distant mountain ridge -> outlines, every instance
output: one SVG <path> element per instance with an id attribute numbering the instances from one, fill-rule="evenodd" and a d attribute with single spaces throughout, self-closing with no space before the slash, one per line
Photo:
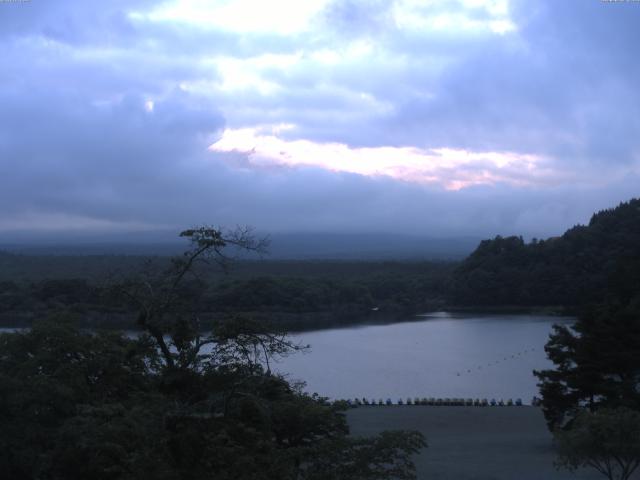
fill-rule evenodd
<path id="1" fill-rule="evenodd" d="M 276 234 L 271 236 L 270 258 L 281 259 L 357 259 L 369 260 L 384 259 L 405 260 L 418 259 L 460 260 L 466 257 L 478 244 L 480 238 L 470 237 L 436 238 L 432 237 L 379 233 L 374 234 Z"/>
<path id="2" fill-rule="evenodd" d="M 552 305 L 577 306 L 600 301 L 606 298 L 626 302 L 640 294 L 640 199 L 633 199 L 616 207 L 595 213 L 587 226 L 578 225 L 568 230 L 561 236 L 527 243 L 520 237 L 504 237 L 498 236 L 491 240 L 484 240 L 471 255 L 460 264 L 453 274 L 451 290 L 452 303 L 463 305 L 521 305 L 525 306 Z"/>
<path id="3" fill-rule="evenodd" d="M 479 244 L 480 238 L 468 237 L 436 238 L 432 237 L 388 234 L 292 233 L 287 234 L 278 233 L 270 236 L 271 243 L 266 259 L 281 260 L 285 259 L 304 260 L 390 260 L 462 260 Z M 51 243 L 14 243 L 0 244 L 0 250 L 31 255 L 102 255 L 107 254 L 130 255 L 154 255 L 167 256 L 179 254 L 184 250 L 186 244 L 176 236 L 172 237 L 164 233 L 159 241 L 152 241 L 147 238 L 129 241 L 124 238 L 113 238 L 104 240 L 94 239 L 84 241 Z"/>

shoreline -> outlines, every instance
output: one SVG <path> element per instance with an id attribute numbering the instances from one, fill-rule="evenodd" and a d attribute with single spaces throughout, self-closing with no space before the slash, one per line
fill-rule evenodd
<path id="1" fill-rule="evenodd" d="M 308 312 L 299 314 L 290 312 L 241 312 L 241 315 L 251 316 L 274 327 L 274 331 L 281 330 L 291 334 L 298 334 L 318 331 L 398 324 L 427 321 L 434 318 L 429 316 L 438 313 L 493 315 L 536 315 L 554 317 L 574 316 L 575 312 L 566 307 L 556 306 L 523 307 L 515 306 L 487 307 L 442 306 L 411 312 L 369 312 L 347 321 L 332 312 Z M 124 330 L 137 331 L 136 318 L 138 314 L 127 312 L 112 313 L 92 312 L 78 312 L 71 310 L 60 312 L 78 318 L 77 324 L 79 328 L 112 331 L 120 331 Z M 21 312 L 17 314 L 0 314 L 0 328 L 8 329 L 19 328 L 30 328 L 33 322 L 39 320 L 36 312 Z M 208 331 L 213 322 L 225 315 L 218 313 L 203 314 L 203 331 Z"/>
<path id="2" fill-rule="evenodd" d="M 496 306 L 461 306 L 450 305 L 443 307 L 443 311 L 455 313 L 467 313 L 500 314 L 524 314 L 548 316 L 576 316 L 578 307 L 573 306 L 551 305 L 527 306 L 510 305 Z"/>

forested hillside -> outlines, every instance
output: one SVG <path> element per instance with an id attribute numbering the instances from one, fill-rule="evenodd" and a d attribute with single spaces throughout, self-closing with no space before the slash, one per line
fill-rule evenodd
<path id="1" fill-rule="evenodd" d="M 185 284 L 186 293 L 206 324 L 230 313 L 245 313 L 265 320 L 279 328 L 301 330 L 364 322 L 383 322 L 403 319 L 412 314 L 435 308 L 444 304 L 447 281 L 455 264 L 443 262 L 278 261 L 239 261 L 225 273 L 215 269 L 204 269 Z M 160 270 L 171 261 L 167 257 L 89 256 L 34 256 L 0 253 L 0 326 L 29 326 L 33 320 L 54 312 L 74 312 L 82 325 L 96 327 L 131 328 L 135 309 L 110 294 L 110 286 L 115 280 L 152 266 Z"/>
<path id="2" fill-rule="evenodd" d="M 50 479 L 171 480 L 211 479 L 226 480 L 416 479 L 412 456 L 427 445 L 422 434 L 415 431 L 389 431 L 365 438 L 351 436 L 343 411 L 347 402 L 330 402 L 325 398 L 304 393 L 301 384 L 292 384 L 269 367 L 278 359 L 308 348 L 254 319 L 235 314 L 214 324 L 209 332 L 201 332 L 198 296 L 204 288 L 195 266 L 227 260 L 223 249 L 231 245 L 258 252 L 263 243 L 241 232 L 226 234 L 211 228 L 204 227 L 181 232 L 191 243 L 184 256 L 174 258 L 160 270 L 135 272 L 103 293 L 128 304 L 141 335 L 79 330 L 75 315 L 52 303 L 27 331 L 0 332 L 0 478 L 20 480 Z M 43 300 L 63 291 L 64 302 L 95 301 L 93 289 L 80 280 L 58 280 L 59 284 L 43 285 L 37 292 Z"/>
<path id="3" fill-rule="evenodd" d="M 238 261 L 230 271 L 205 270 L 188 287 L 198 292 L 193 300 L 208 321 L 231 312 L 251 314 L 267 320 L 281 328 L 299 330 L 362 322 L 403 320 L 414 313 L 440 308 L 466 306 L 487 308 L 553 306 L 572 308 L 613 299 L 625 304 L 640 291 L 640 199 L 635 199 L 595 214 L 587 226 L 575 226 L 561 236 L 527 243 L 520 237 L 499 237 L 482 241 L 474 252 L 461 263 L 416 261 Z M 161 269 L 170 263 L 169 257 L 109 255 L 80 256 L 18 255 L 0 252 L 0 326 L 30 325 L 32 320 L 52 311 L 73 311 L 89 326 L 123 327 L 131 324 L 131 310 L 110 298 L 108 286 L 115 279 L 152 266 Z"/>
<path id="4" fill-rule="evenodd" d="M 454 270 L 451 285 L 451 299 L 454 304 L 491 306 L 504 305 L 538 306 L 547 305 L 577 306 L 601 301 L 606 297 L 615 297 L 626 303 L 640 288 L 640 199 L 633 199 L 614 208 L 601 211 L 593 215 L 587 226 L 578 225 L 568 230 L 561 236 L 527 243 L 520 237 L 497 237 L 492 240 L 484 240 L 472 254 Z"/>

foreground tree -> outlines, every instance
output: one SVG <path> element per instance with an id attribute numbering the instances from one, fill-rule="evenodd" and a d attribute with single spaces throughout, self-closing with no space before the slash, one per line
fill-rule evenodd
<path id="1" fill-rule="evenodd" d="M 548 424 L 551 430 L 569 425 L 574 417 L 585 408 L 593 412 L 602 407 L 624 406 L 640 410 L 640 298 L 636 298 L 624 304 L 614 302 L 593 307 L 583 314 L 572 328 L 565 326 L 556 326 L 545 348 L 549 358 L 555 365 L 554 369 L 533 372 L 540 380 L 539 386 L 542 396 L 542 407 Z"/>
<path id="2" fill-rule="evenodd" d="M 628 480 L 640 464 L 640 412 L 621 407 L 617 409 L 601 409 L 594 413 L 584 410 L 576 417 L 570 430 L 558 430 L 555 435 L 558 448 L 558 458 L 557 465 L 573 471 L 580 467 L 588 467 L 596 469 L 610 480 Z"/>
<path id="3" fill-rule="evenodd" d="M 542 396 L 542 407 L 549 427 L 558 442 L 558 465 L 573 470 L 585 466 L 594 468 L 611 480 L 628 480 L 640 463 L 640 299 L 637 295 L 637 289 L 617 288 L 611 290 L 607 303 L 588 308 L 572 327 L 556 326 L 545 349 L 556 368 L 533 373 L 540 379 L 539 385 Z"/>
<path id="4" fill-rule="evenodd" d="M 190 246 L 182 255 L 172 258 L 167 268 L 159 268 L 151 263 L 136 275 L 112 284 L 113 290 L 124 296 L 139 313 L 137 320 L 138 327 L 146 331 L 156 345 L 166 368 L 181 370 L 197 367 L 199 353 L 202 348 L 219 340 L 213 337 L 202 338 L 199 312 L 194 310 L 198 298 L 203 292 L 206 284 L 201 277 L 201 270 L 212 262 L 224 270 L 228 268 L 231 258 L 227 251 L 232 248 L 238 251 L 264 253 L 268 245 L 268 238 L 256 238 L 251 229 L 247 227 L 240 227 L 229 231 L 207 226 L 182 231 L 179 236 L 189 240 Z"/>
<path id="5" fill-rule="evenodd" d="M 144 333 L 133 339 L 114 333 L 91 333 L 79 331 L 68 317 L 35 324 L 30 331 L 0 335 L 0 478 L 25 479 L 210 479 L 310 479 L 409 479 L 416 478 L 411 456 L 426 444 L 418 432 L 388 432 L 373 438 L 351 438 L 341 409 L 316 396 L 309 396 L 269 370 L 272 358 L 302 349 L 281 332 L 276 332 L 249 318 L 231 317 L 214 325 L 211 333 L 203 334 L 191 299 L 203 287 L 197 268 L 206 261 L 226 262 L 225 248 L 232 246 L 258 251 L 264 246 L 245 229 L 228 235 L 217 229 L 206 227 L 186 231 L 181 235 L 191 240 L 191 247 L 182 257 L 174 259 L 167 270 L 149 268 L 145 273 L 114 286 L 114 290 L 139 308 L 138 324 Z"/>

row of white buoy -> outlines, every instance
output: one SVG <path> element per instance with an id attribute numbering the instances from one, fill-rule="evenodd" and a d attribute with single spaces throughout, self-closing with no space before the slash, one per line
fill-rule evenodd
<path id="1" fill-rule="evenodd" d="M 350 406 L 381 406 L 404 405 L 450 406 L 475 406 L 479 407 L 494 406 L 523 406 L 522 400 L 518 397 L 515 401 L 511 399 L 506 400 L 500 399 L 499 400 L 493 399 L 489 400 L 485 398 L 482 399 L 478 398 L 474 399 L 468 398 L 436 398 L 432 397 L 428 398 L 424 397 L 407 398 L 407 400 L 399 399 L 395 402 L 388 398 L 384 401 L 381 399 L 368 399 L 363 397 L 362 399 L 359 398 L 343 400 L 339 400 L 336 402 L 345 402 Z"/>
<path id="2" fill-rule="evenodd" d="M 500 359 L 490 362 L 486 365 L 487 369 L 489 367 L 495 366 L 499 364 L 504 361 L 508 361 L 513 359 L 517 359 L 519 357 L 528 353 L 537 350 L 534 348 L 530 348 L 514 354 L 505 356 L 501 361 Z M 478 365 L 474 368 L 469 368 L 464 371 L 457 371 L 455 376 L 460 376 L 464 374 L 470 374 L 478 370 L 482 370 L 483 365 Z"/>

